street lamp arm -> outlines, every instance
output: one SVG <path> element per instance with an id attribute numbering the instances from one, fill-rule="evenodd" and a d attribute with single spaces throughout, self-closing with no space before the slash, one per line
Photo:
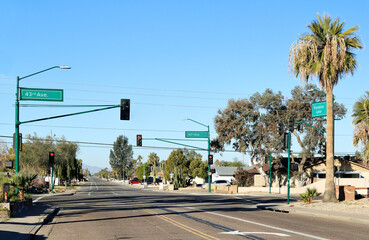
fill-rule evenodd
<path id="1" fill-rule="evenodd" d="M 209 127 L 209 126 L 194 120 L 189 118 L 185 118 L 184 120 L 188 120 L 196 123 L 205 127 Z"/>
<path id="2" fill-rule="evenodd" d="M 55 68 L 66 69 L 70 69 L 70 67 L 66 66 L 55 66 L 48 68 L 37 72 L 23 77 L 19 77 L 18 80 L 21 80 L 35 75 L 41 73 Z"/>

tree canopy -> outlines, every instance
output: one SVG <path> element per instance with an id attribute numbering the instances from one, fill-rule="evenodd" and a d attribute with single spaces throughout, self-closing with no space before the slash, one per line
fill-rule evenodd
<path id="1" fill-rule="evenodd" d="M 113 144 L 113 149 L 110 150 L 109 162 L 113 170 L 117 171 L 122 178 L 125 178 L 128 174 L 133 168 L 134 163 L 133 160 L 133 154 L 132 145 L 128 144 L 128 138 L 122 135 L 121 135 L 117 137 L 117 139 Z"/>

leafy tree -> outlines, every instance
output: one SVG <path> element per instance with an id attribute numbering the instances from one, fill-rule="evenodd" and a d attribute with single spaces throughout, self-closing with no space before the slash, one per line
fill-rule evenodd
<path id="1" fill-rule="evenodd" d="M 124 174 L 125 172 L 127 175 L 127 171 L 132 169 L 133 167 L 133 156 L 132 145 L 128 144 L 128 138 L 122 135 L 121 135 L 119 136 L 118 136 L 116 141 L 114 142 L 112 151 L 111 149 L 110 152 L 110 157 L 109 155 L 110 160 L 109 162 L 111 166 L 111 168 L 117 171 L 122 177 L 124 180 Z"/>
<path id="2" fill-rule="evenodd" d="M 202 161 L 201 162 L 202 158 L 201 154 L 196 154 L 192 160 L 190 162 L 189 169 L 191 178 L 195 178 L 196 176 L 202 178 L 207 178 L 208 174 L 208 165 L 207 161 Z"/>
<path id="3" fill-rule="evenodd" d="M 150 167 L 148 163 L 143 163 L 145 164 L 141 164 L 137 166 L 137 178 L 141 180 L 139 181 L 143 181 L 144 180 L 143 178 L 144 174 L 146 176 L 146 180 L 148 179 L 150 172 Z"/>
<path id="4" fill-rule="evenodd" d="M 352 50 L 357 49 L 361 49 L 362 45 L 355 33 L 358 29 L 358 25 L 345 31 L 343 29 L 346 24 L 338 19 L 332 21 L 331 17 L 324 15 L 322 19 L 319 14 L 317 19 L 307 26 L 311 32 L 305 34 L 297 40 L 290 50 L 290 70 L 294 73 L 302 80 L 307 82 L 310 78 L 317 77 L 322 88 L 326 92 L 327 112 L 327 142 L 326 179 L 325 192 L 323 198 L 324 202 L 332 202 L 336 201 L 334 181 L 333 131 L 333 88 L 345 74 L 353 74 L 357 66 L 355 55 Z"/>
<path id="5" fill-rule="evenodd" d="M 218 110 L 218 115 L 214 118 L 215 128 L 218 136 L 211 144 L 214 150 L 224 150 L 224 145 L 231 145 L 237 151 L 243 151 L 246 149 L 250 149 L 250 162 L 268 182 L 269 180 L 265 172 L 262 170 L 266 157 L 274 151 L 281 151 L 281 138 L 277 130 L 277 123 L 281 121 L 283 110 L 286 108 L 283 102 L 283 97 L 280 92 L 276 94 L 268 88 L 263 94 L 257 93 L 251 96 L 250 99 L 229 100 L 227 108 L 223 110 Z"/>
<path id="6" fill-rule="evenodd" d="M 157 175 L 159 171 L 159 165 L 160 159 L 157 155 L 156 153 L 152 152 L 151 152 L 148 157 L 148 161 L 147 161 L 148 163 L 151 167 L 151 172 L 153 173 L 154 177 L 154 181 L 156 182 Z"/>
<path id="7" fill-rule="evenodd" d="M 364 161 L 368 162 L 369 160 L 369 91 L 366 91 L 366 94 L 359 99 L 355 104 L 353 110 L 353 115 L 352 113 L 354 128 L 354 134 L 353 143 L 355 147 L 358 147 L 359 145 L 363 146 L 362 153 L 361 155 Z"/>
<path id="8" fill-rule="evenodd" d="M 305 170 L 303 168 L 308 158 L 313 158 L 316 151 L 321 152 L 322 147 L 325 142 L 325 134 L 322 132 L 316 129 L 317 128 L 324 130 L 326 129 L 326 121 L 323 121 L 324 119 L 311 119 L 311 104 L 314 102 L 323 101 L 325 98 L 324 94 L 317 91 L 312 91 L 316 86 L 311 84 L 307 84 L 303 87 L 297 86 L 291 91 L 292 98 L 286 100 L 286 104 L 285 119 L 294 119 L 296 123 L 303 122 L 311 125 L 299 124 L 292 133 L 297 140 L 297 142 L 301 148 L 301 155 L 302 161 L 298 165 L 298 172 L 301 173 Z M 347 111 L 343 104 L 335 103 L 335 118 L 343 118 Z M 316 128 L 310 127 L 311 126 L 317 127 Z"/>
<path id="9" fill-rule="evenodd" d="M 174 175 L 173 180 L 174 184 L 176 188 L 186 186 L 189 175 L 189 166 L 190 162 L 186 159 L 186 150 L 178 149 L 177 150 L 173 150 L 168 158 L 165 162 L 165 170 L 164 175 L 167 180 L 172 179 L 170 178 L 170 174 L 172 171 Z"/>

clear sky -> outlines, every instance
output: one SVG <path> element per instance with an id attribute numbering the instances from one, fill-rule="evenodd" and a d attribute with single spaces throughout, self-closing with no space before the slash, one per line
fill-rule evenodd
<path id="1" fill-rule="evenodd" d="M 339 17 L 346 22 L 346 28 L 359 25 L 358 34 L 364 45 L 364 49 L 356 52 L 359 66 L 354 75 L 343 78 L 334 89 L 337 102 L 345 104 L 348 110 L 346 118 L 336 122 L 336 153 L 341 154 L 354 153 L 356 149 L 352 145 L 353 128 L 351 116 L 353 103 L 368 90 L 369 56 L 366 44 L 369 38 L 369 1 L 363 1 L 288 1 L 220 1 L 216 0 L 156 1 L 70 1 L 2 1 L 0 19 L 0 100 L 1 104 L 0 135 L 12 137 L 14 130 L 14 106 L 17 75 L 21 77 L 57 65 L 71 65 L 71 70 L 52 70 L 21 81 L 20 86 L 25 87 L 64 89 L 64 102 L 56 105 L 77 104 L 119 104 L 121 98 L 131 99 L 131 121 L 119 120 L 119 109 L 21 125 L 20 130 L 23 135 L 36 133 L 41 137 L 52 134 L 58 137 L 65 136 L 68 140 L 112 144 L 120 134 L 127 136 L 132 145 L 136 145 L 136 134 L 143 134 L 143 145 L 170 148 L 176 145 L 145 139 L 150 138 L 169 138 L 184 139 L 184 131 L 193 130 L 199 131 L 207 129 L 182 118 L 190 118 L 210 126 L 212 138 L 216 135 L 213 126 L 213 121 L 218 109 L 225 109 L 229 98 L 240 99 L 269 88 L 289 96 L 292 88 L 301 83 L 288 71 L 288 57 L 291 44 L 302 34 L 309 30 L 305 27 L 320 14 L 326 13 L 334 18 Z M 98 146 L 81 144 L 78 156 L 85 164 L 109 168 L 109 146 Z M 20 120 L 22 121 L 86 110 L 78 108 L 24 108 L 20 109 Z M 162 160 L 166 160 L 172 149 L 134 147 L 134 158 L 141 154 L 146 161 L 149 152 L 156 152 Z M 217 154 L 214 158 L 230 161 L 235 157 L 242 161 L 242 154 L 226 153 L 221 156 Z M 186 142 L 206 149 L 206 142 Z M 1 138 L 10 143 L 11 139 Z M 199 152 L 205 157 L 207 152 Z M 50 104 L 44 102 L 31 103 Z"/>

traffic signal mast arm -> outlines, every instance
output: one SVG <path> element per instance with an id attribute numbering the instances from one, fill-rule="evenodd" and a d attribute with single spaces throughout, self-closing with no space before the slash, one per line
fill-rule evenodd
<path id="1" fill-rule="evenodd" d="M 201 148 L 194 146 L 184 144 L 178 143 L 171 141 L 166 140 L 166 139 L 155 138 L 151 140 L 156 140 L 165 142 L 178 145 L 187 147 L 191 147 L 196 149 L 203 150 L 207 151 L 208 149 Z"/>
<path id="2" fill-rule="evenodd" d="M 326 133 L 326 131 L 322 129 L 318 128 L 303 121 L 299 121 L 301 122 L 296 122 L 296 124 L 302 124 L 300 123 L 307 125 L 316 129 L 324 133 Z"/>
<path id="3" fill-rule="evenodd" d="M 100 111 L 106 110 L 114 108 L 117 108 L 121 106 L 119 105 L 110 105 L 110 106 L 102 108 L 96 109 L 85 111 L 73 113 L 61 115 L 55 116 L 44 118 L 36 119 L 27 121 L 19 122 L 19 124 L 29 123 L 34 122 L 47 120 L 59 118 L 71 116 L 83 114 L 88 113 Z"/>

